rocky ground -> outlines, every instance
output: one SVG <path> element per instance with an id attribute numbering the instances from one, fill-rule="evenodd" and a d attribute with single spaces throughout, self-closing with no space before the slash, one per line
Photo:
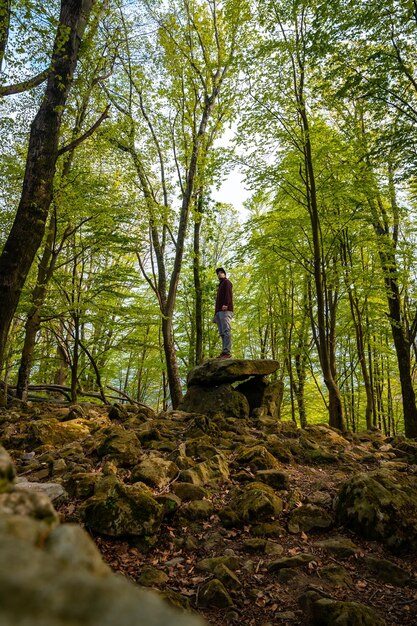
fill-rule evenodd
<path id="1" fill-rule="evenodd" d="M 86 527 L 110 567 L 142 587 L 154 588 L 174 605 L 199 613 L 209 624 L 253 626 L 315 624 L 410 625 L 417 623 L 417 442 L 402 438 L 386 439 L 377 431 L 344 436 L 323 424 L 302 429 L 263 415 L 241 418 L 178 412 L 157 415 L 144 407 L 117 405 L 111 408 L 88 405 L 69 407 L 46 404 L 20 404 L 0 412 L 0 441 L 11 457 L 17 472 L 18 490 L 38 491 L 40 482 L 54 500 L 61 522 L 75 522 Z M 0 465 L 0 516 L 10 513 L 10 485 L 14 478 Z M 56 521 L 50 509 L 28 513 L 53 525 Z"/>

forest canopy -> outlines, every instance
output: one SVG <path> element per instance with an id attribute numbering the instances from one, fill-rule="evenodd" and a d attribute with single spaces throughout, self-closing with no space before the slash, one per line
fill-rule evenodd
<path id="1" fill-rule="evenodd" d="M 148 404 L 159 410 L 180 405 L 188 369 L 216 355 L 220 345 L 213 319 L 217 266 L 225 267 L 234 287 L 233 358 L 272 358 L 280 362 L 276 377 L 285 384 L 281 415 L 301 425 L 323 421 L 342 429 L 380 428 L 387 434 L 403 433 L 417 438 L 415 386 L 417 357 L 416 211 L 417 75 L 416 66 L 417 4 L 410 0 L 136 0 L 96 2 L 89 0 L 0 0 L 0 360 L 3 402 L 9 392 L 25 401 L 33 390 L 54 392 L 57 398 L 111 402 L 118 399 Z M 248 190 L 244 209 L 224 201 L 225 179 Z"/>

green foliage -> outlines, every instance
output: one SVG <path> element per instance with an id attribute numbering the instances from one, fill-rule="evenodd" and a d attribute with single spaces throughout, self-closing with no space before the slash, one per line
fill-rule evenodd
<path id="1" fill-rule="evenodd" d="M 408 339 L 412 373 L 415 377 L 416 245 L 416 149 L 417 105 L 415 33 L 416 23 L 411 4 L 388 0 L 309 2 L 302 0 L 260 0 L 256 2 L 196 0 L 142 1 L 136 4 L 96 3 L 64 116 L 61 149 L 89 131 L 110 102 L 110 115 L 89 138 L 59 157 L 51 213 L 57 216 L 53 246 L 59 253 L 41 310 L 42 322 L 35 349 L 32 382 L 52 382 L 60 370 L 67 377 L 75 355 L 76 333 L 99 367 L 103 385 L 115 386 L 132 398 L 162 408 L 168 405 L 161 327 L 163 318 L 161 295 L 167 294 L 175 260 L 192 157 L 198 145 L 195 176 L 187 209 L 184 250 L 173 319 L 175 344 L 182 382 L 194 361 L 196 336 L 193 226 L 199 223 L 204 359 L 218 353 L 218 333 L 212 321 L 216 285 L 215 266 L 226 266 L 234 287 L 233 355 L 237 357 L 278 359 L 280 365 L 277 376 L 285 382 L 282 416 L 302 423 L 326 420 L 327 398 L 317 346 L 318 310 L 314 277 L 309 184 L 306 167 L 306 132 L 301 122 L 300 84 L 308 117 L 320 228 L 320 273 L 325 295 L 326 341 L 334 347 L 334 369 L 349 427 L 356 429 L 366 427 L 366 374 L 371 378 L 373 404 L 372 423 L 392 433 L 403 430 L 400 383 L 388 301 L 394 280 L 400 303 L 400 323 Z M 58 3 L 14 2 L 1 84 L 22 81 L 48 65 L 59 9 Z M 43 92 L 43 87 L 0 101 L 0 207 L 4 241 L 18 204 L 30 124 Z M 250 216 L 244 225 L 234 207 L 212 201 L 211 192 L 239 162 L 252 194 L 246 205 Z M 9 379 L 15 376 L 23 341 L 25 321 L 32 305 L 39 267 L 33 267 L 25 288 L 11 339 L 8 366 Z M 97 390 L 96 376 L 86 352 L 81 352 L 77 375 L 80 388 Z M 229 128 L 236 132 L 235 146 L 224 148 L 220 141 Z M 211 97 L 213 106 L 203 133 L 200 122 Z"/>

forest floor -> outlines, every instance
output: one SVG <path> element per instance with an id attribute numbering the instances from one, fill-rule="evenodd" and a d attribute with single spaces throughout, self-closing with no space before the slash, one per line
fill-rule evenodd
<path id="1" fill-rule="evenodd" d="M 300 595 L 306 590 L 315 590 L 337 600 L 358 602 L 373 608 L 385 621 L 388 626 L 415 626 L 417 622 L 417 562 L 415 554 L 397 556 L 376 541 L 366 541 L 343 527 L 297 533 L 285 532 L 285 519 L 289 511 L 285 507 L 280 519 L 283 533 L 269 541 L 269 547 L 279 549 L 279 557 L 288 557 L 308 553 L 316 558 L 296 573 L 287 583 L 277 580 L 276 575 L 268 571 L 268 564 L 277 559 L 277 552 L 271 554 L 248 552 L 248 544 L 244 542 L 253 538 L 252 528 L 249 524 L 240 529 L 224 528 L 216 512 L 203 522 L 184 525 L 184 519 L 179 525 L 174 519 L 161 528 L 156 545 L 145 552 L 128 541 L 95 536 L 95 540 L 105 560 L 113 569 L 136 583 L 147 566 L 160 570 L 168 576 L 167 581 L 155 586 L 167 595 L 167 599 L 178 605 L 178 596 L 168 596 L 172 591 L 189 600 L 189 606 L 203 615 L 210 625 L 221 626 L 236 623 L 246 626 L 266 626 L 274 624 L 293 626 L 306 624 L 305 615 L 299 604 Z M 236 573 L 240 583 L 237 589 L 228 589 L 234 603 L 230 608 L 197 609 L 199 589 L 212 576 L 198 570 L 197 565 L 201 560 L 230 552 L 240 556 L 241 564 Z M 305 465 L 287 464 L 285 468 L 291 484 L 291 494 L 300 500 L 295 505 L 300 505 L 319 489 L 333 498 L 342 482 L 351 476 L 352 471 L 326 464 Z M 401 587 L 379 580 L 364 567 L 363 556 L 369 556 L 390 561 L 411 574 L 413 584 Z M 357 548 L 356 553 L 348 558 L 335 558 L 320 547 L 320 541 L 343 538 L 353 541 Z M 212 503 L 215 512 L 228 504 L 230 488 L 240 486 L 232 480 L 222 483 L 208 498 Z M 320 574 L 331 566 L 339 566 L 348 574 L 340 580 L 332 580 Z M 361 443 L 364 452 L 378 450 L 368 441 Z M 365 462 L 360 468 L 365 472 L 376 468 L 373 459 L 368 467 Z M 184 548 L 177 546 L 186 538 L 191 539 Z M 66 506 L 60 511 L 65 519 Z M 75 505 L 69 504 L 71 512 Z"/>
<path id="2" fill-rule="evenodd" d="M 317 502 L 334 516 L 334 501 L 342 483 L 359 471 L 365 473 L 387 464 L 414 477 L 417 472 L 417 464 L 397 462 L 393 447 L 380 434 L 370 433 L 347 442 L 342 454 L 337 454 L 334 447 L 324 462 L 300 460 L 294 455 L 288 463 L 278 461 L 288 478 L 289 488 L 277 491 L 283 502 L 283 511 L 270 521 L 276 526 L 266 535 L 259 535 L 253 520 L 239 528 L 226 525 L 219 514 L 230 502 L 231 494 L 243 488 L 242 473 L 251 474 L 253 467 L 235 468 L 227 479 L 211 485 L 204 499 L 212 504 L 210 514 L 204 519 L 188 519 L 180 514 L 182 504 L 174 515 L 165 520 L 154 538 L 154 543 L 145 549 L 143 543 L 134 538 L 105 536 L 88 529 L 105 560 L 113 570 L 137 584 L 144 584 L 144 574 L 151 572 L 154 578 L 145 584 L 163 594 L 171 604 L 188 608 L 204 617 L 213 626 L 238 624 L 242 626 L 301 625 L 306 623 L 306 615 L 300 604 L 300 597 L 311 589 L 328 598 L 359 603 L 372 609 L 389 626 L 414 626 L 417 622 L 417 578 L 416 555 L 406 550 L 398 553 L 389 550 L 380 542 L 366 540 L 334 521 L 327 527 L 295 532 L 287 526 L 294 508 Z M 199 565 L 204 558 L 236 556 L 239 563 L 226 587 L 231 601 L 228 606 L 202 605 L 198 597 L 203 585 L 213 578 L 213 572 L 202 571 Z M 367 557 L 388 561 L 409 576 L 405 583 L 385 581 L 367 566 Z M 82 500 L 70 496 L 57 507 L 62 522 L 83 522 Z M 313 556 L 306 565 L 278 570 L 268 569 L 271 563 L 284 558 L 307 554 Z M 323 541 L 347 539 L 355 544 L 354 554 L 340 556 L 323 547 Z M 21 474 L 30 480 L 39 480 L 39 465 L 31 471 L 22 471 L 22 451 L 13 450 L 8 446 Z M 268 438 L 260 427 L 250 425 L 248 431 L 258 445 L 266 442 Z M 93 456 L 95 465 L 90 471 L 100 474 L 104 461 Z M 154 490 L 156 495 L 169 492 L 173 482 L 166 487 Z M 346 455 L 353 453 L 358 463 L 345 463 Z M 105 409 L 95 409 L 95 415 L 106 420 Z M 54 476 L 44 472 L 41 480 L 57 480 Z M 121 475 L 128 481 L 129 470 L 121 469 Z M 206 445 L 211 435 L 207 432 L 202 435 Z M 213 446 L 220 446 L 217 434 L 212 441 Z M 310 432 L 310 441 L 320 431 Z M 67 483 L 65 475 L 57 482 Z M 187 423 L 187 416 L 176 417 Z M 292 432 L 292 441 L 300 434 Z M 245 433 L 245 446 L 250 441 Z M 38 450 L 44 454 L 45 445 Z M 235 434 L 237 441 L 243 436 Z"/>

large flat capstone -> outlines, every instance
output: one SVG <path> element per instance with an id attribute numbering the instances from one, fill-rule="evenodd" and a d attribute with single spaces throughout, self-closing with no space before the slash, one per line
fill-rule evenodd
<path id="1" fill-rule="evenodd" d="M 261 377 L 273 373 L 278 369 L 279 364 L 276 360 L 262 359 L 253 360 L 249 359 L 213 359 L 193 368 L 189 373 L 187 379 L 187 383 L 188 387 L 196 385 L 211 386 L 241 381 L 253 376 L 257 376 Z"/>

